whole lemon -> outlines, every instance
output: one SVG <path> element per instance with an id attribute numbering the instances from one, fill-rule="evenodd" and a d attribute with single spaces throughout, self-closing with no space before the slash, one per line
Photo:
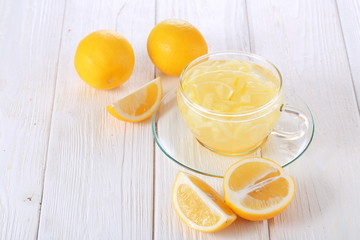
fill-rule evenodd
<path id="1" fill-rule="evenodd" d="M 100 30 L 90 34 L 80 41 L 75 54 L 74 62 L 76 70 L 80 77 L 89 85 L 97 89 L 112 89 L 126 82 L 132 73 L 135 59 L 133 50 L 131 45 L 123 36 L 116 32 L 111 30 Z"/>
<path id="2" fill-rule="evenodd" d="M 174 76 L 179 76 L 184 68 L 194 59 L 207 53 L 208 51 L 207 43 L 201 33 L 191 24 L 181 19 L 168 19 L 161 22 L 154 27 L 150 33 L 147 42 L 147 48 L 149 56 L 156 67 L 161 71 L 166 74 Z"/>

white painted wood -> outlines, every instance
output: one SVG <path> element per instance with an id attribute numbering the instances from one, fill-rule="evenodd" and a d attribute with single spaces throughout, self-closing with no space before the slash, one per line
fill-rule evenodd
<path id="1" fill-rule="evenodd" d="M 359 111 L 360 111 L 359 105 L 360 99 L 360 67 L 359 63 L 360 49 L 360 2 L 357 0 L 337 0 L 338 12 L 342 28 L 344 38 L 346 45 L 347 53 L 353 80 L 353 83 L 355 87 Z"/>
<path id="2" fill-rule="evenodd" d="M 202 33 L 207 41 L 209 47 L 209 51 L 231 50 L 246 51 L 250 51 L 246 12 L 246 6 L 244 1 L 229 1 L 225 2 L 215 1 L 208 1 L 204 2 L 196 1 L 179 1 L 175 2 L 167 1 L 157 1 L 157 23 L 168 18 L 181 18 L 187 20 L 199 29 Z M 154 226 L 154 239 L 234 239 L 238 237 L 242 239 L 268 239 L 268 230 L 267 221 L 259 222 L 251 222 L 239 219 L 227 229 L 216 233 L 199 233 L 189 228 L 179 220 L 172 207 L 171 196 L 172 187 L 175 177 L 179 170 L 186 171 L 168 158 L 156 146 L 155 165 L 155 187 Z M 205 180 L 215 188 L 218 192 L 222 194 L 221 179 L 202 176 L 198 174 L 196 175 Z M 165 81 L 177 81 L 176 78 L 165 77 Z M 173 123 L 169 122 L 170 127 L 176 127 Z M 174 139 L 180 136 L 173 136 Z M 177 84 L 172 84 L 174 88 Z M 162 129 L 166 129 L 165 125 Z"/>
<path id="3" fill-rule="evenodd" d="M 37 233 L 43 184 L 44 168 L 46 161 L 47 150 L 53 100 L 56 79 L 57 65 L 63 15 L 64 1 L 14 1 L 6 0 L 0 2 L 0 150 L 0 239 L 35 239 Z"/>
<path id="4" fill-rule="evenodd" d="M 339 1 L 295 1 L 290 4 L 285 0 L 223 1 L 168 1 L 162 0 L 114 1 L 37 1 L 31 2 L 0 0 L 0 232 L 0 239 L 60 239 L 314 239 L 359 239 L 360 192 L 358 191 L 360 160 L 360 122 L 354 87 L 359 101 L 360 89 L 360 71 L 357 59 L 360 54 L 360 6 L 357 0 Z M 148 34 L 155 23 L 170 17 L 183 18 L 195 25 L 204 35 L 211 51 L 226 50 L 250 50 L 263 56 L 275 63 L 283 74 L 286 92 L 291 96 L 295 92 L 308 103 L 314 114 L 316 125 L 315 138 L 307 153 L 287 169 L 297 182 L 297 193 L 294 201 L 285 212 L 271 220 L 257 223 L 239 220 L 227 229 L 213 234 L 198 233 L 185 226 L 177 217 L 171 206 L 171 188 L 177 172 L 182 169 L 164 155 L 152 141 L 150 121 L 134 124 L 121 122 L 111 117 L 104 109 L 106 105 L 154 78 L 154 68 L 147 55 L 146 42 Z M 136 55 L 136 65 L 131 79 L 121 87 L 110 91 L 94 90 L 79 79 L 73 66 L 73 58 L 78 41 L 91 32 L 103 28 L 117 30 L 132 42 Z M 166 91 L 176 86 L 176 79 L 165 76 L 157 71 L 156 75 L 163 76 Z M 221 193 L 221 179 L 200 176 Z"/>
<path id="5" fill-rule="evenodd" d="M 68 1 L 66 7 L 58 75 L 50 140 L 39 234 L 39 239 L 152 239 L 153 189 L 153 141 L 150 128 L 150 121 L 135 124 L 118 121 L 106 112 L 105 106 L 154 78 L 154 69 L 146 53 L 146 39 L 154 23 L 155 1 L 138 0 L 140 1 Z M 133 46 L 136 57 L 135 69 L 129 81 L 119 88 L 108 91 L 95 90 L 82 82 L 76 73 L 73 64 L 73 58 L 78 42 L 89 33 L 100 29 L 115 29 L 127 38 Z"/>
<path id="6" fill-rule="evenodd" d="M 360 123 L 344 44 L 339 20 L 334 2 L 322 0 L 314 1 L 295 1 L 290 4 L 286 1 L 272 1 L 248 1 L 248 11 L 253 51 L 268 58 L 275 63 L 283 74 L 286 91 L 291 94 L 295 93 L 303 98 L 308 103 L 314 114 L 316 125 L 315 138 L 307 153 L 296 162 L 289 166 L 288 170 L 294 177 L 297 183 L 297 191 L 295 199 L 288 209 L 279 216 L 269 221 L 271 239 L 359 239 L 360 233 L 358 229 L 360 219 L 356 213 L 360 212 L 359 202 L 360 194 L 357 190 L 360 179 L 358 172 L 360 165 Z"/>

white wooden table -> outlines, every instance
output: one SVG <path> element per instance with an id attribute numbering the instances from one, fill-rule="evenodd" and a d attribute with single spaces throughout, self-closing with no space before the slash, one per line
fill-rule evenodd
<path id="1" fill-rule="evenodd" d="M 360 2 L 356 0 L 287 1 L 283 0 L 232 0 L 226 1 L 184 0 L 180 1 L 154 0 L 123 1 L 119 0 L 33 0 L 0 0 L 0 239 L 198 239 L 360 239 L 360 108 Z M 108 114 L 103 107 L 161 74 L 166 85 L 177 81 L 156 71 L 147 54 L 146 45 L 147 36 L 155 24 L 164 19 L 174 17 L 188 20 L 202 32 L 208 43 L 211 52 L 219 50 L 236 50 L 251 51 L 271 60 L 282 71 L 286 84 L 286 91 L 295 92 L 307 102 L 314 114 L 316 125 L 314 141 L 306 153 L 287 169 L 297 182 L 296 198 L 285 212 L 271 220 L 258 222 L 239 220 L 227 229 L 213 234 L 198 233 L 186 227 L 176 216 L 171 205 L 171 189 L 176 174 L 181 168 L 171 161 L 157 148 L 152 137 L 150 120 L 136 124 L 120 122 Z M 89 33 L 101 29 L 115 29 L 131 41 L 136 55 L 136 65 L 131 79 L 121 87 L 110 91 L 95 90 L 83 83 L 74 70 L 73 59 L 77 43 Z M 200 176 L 220 191 L 221 179 Z"/>

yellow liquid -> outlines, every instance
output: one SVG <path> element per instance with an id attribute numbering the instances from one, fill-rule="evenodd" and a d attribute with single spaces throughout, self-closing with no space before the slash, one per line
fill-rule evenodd
<path id="1" fill-rule="evenodd" d="M 261 66 L 251 62 L 236 60 L 209 60 L 194 66 L 183 75 L 182 86 L 184 93 L 188 100 L 193 103 L 204 108 L 203 110 L 196 109 L 184 100 L 184 96 L 178 90 L 178 105 L 185 122 L 198 140 L 207 147 L 221 153 L 240 154 L 253 150 L 259 146 L 270 133 L 278 120 L 283 99 L 281 96 L 277 98 L 280 88 L 280 82 L 271 71 Z M 263 106 L 269 104 L 266 108 Z"/>

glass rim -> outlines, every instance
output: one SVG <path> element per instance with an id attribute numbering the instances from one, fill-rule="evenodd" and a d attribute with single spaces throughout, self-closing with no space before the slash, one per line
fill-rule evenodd
<path id="1" fill-rule="evenodd" d="M 195 59 L 188 64 L 183 70 L 180 75 L 179 80 L 179 87 L 181 95 L 189 105 L 199 111 L 209 114 L 221 117 L 239 117 L 253 115 L 265 110 L 270 106 L 277 102 L 277 100 L 281 97 L 282 89 L 283 82 L 281 73 L 275 65 L 268 60 L 256 54 L 251 53 L 242 51 L 219 51 L 217 52 L 209 53 L 201 56 Z M 220 55 L 225 55 L 244 56 L 254 58 L 270 65 L 275 71 L 278 75 L 279 80 L 280 84 L 279 88 L 275 96 L 269 101 L 265 104 L 258 107 L 252 110 L 245 111 L 232 113 L 225 113 L 217 111 L 212 110 L 202 106 L 194 102 L 187 97 L 184 91 L 182 84 L 185 73 L 193 66 L 199 62 L 207 58 L 215 56 L 219 56 Z"/>

